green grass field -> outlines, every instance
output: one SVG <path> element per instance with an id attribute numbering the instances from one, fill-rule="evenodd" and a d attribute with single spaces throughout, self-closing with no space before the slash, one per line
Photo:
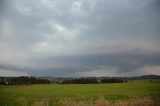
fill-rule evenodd
<path id="1" fill-rule="evenodd" d="M 114 102 L 118 100 L 126 100 L 139 98 L 152 97 L 155 99 L 160 100 L 160 83 L 116 83 L 114 84 L 81 84 L 61 85 L 56 84 L 42 85 L 30 85 L 4 86 L 0 86 L 0 106 L 33 106 L 41 102 L 47 102 L 47 105 L 53 106 L 57 106 L 58 101 L 62 100 L 65 98 L 79 102 L 80 101 L 88 103 L 93 102 L 100 98 L 104 98 L 109 101 Z"/>

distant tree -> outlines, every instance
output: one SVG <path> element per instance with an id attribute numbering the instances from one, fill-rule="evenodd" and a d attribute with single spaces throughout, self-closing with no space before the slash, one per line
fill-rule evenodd
<path id="1" fill-rule="evenodd" d="M 121 79 L 111 78 L 103 78 L 105 79 L 101 79 L 101 83 L 123 83 L 125 81 Z"/>
<path id="2" fill-rule="evenodd" d="M 98 83 L 98 82 L 96 78 L 91 78 L 93 79 L 89 78 L 74 78 L 72 79 L 67 79 L 62 81 L 61 84 L 91 84 Z"/>

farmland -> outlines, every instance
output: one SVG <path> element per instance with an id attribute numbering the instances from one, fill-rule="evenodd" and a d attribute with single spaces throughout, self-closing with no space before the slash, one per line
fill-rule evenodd
<path id="1" fill-rule="evenodd" d="M 20 85 L 4 86 L 0 86 L 0 106 L 44 106 L 53 106 L 58 105 L 59 102 L 62 101 L 68 100 L 76 102 L 82 102 L 88 104 L 93 104 L 98 100 L 102 98 L 112 103 L 119 101 L 137 100 L 137 99 L 148 98 L 148 97 L 158 101 L 160 100 L 160 83 L 152 83 L 146 82 L 148 83 L 142 82 L 138 82 L 134 83 L 122 83 L 94 84 L 57 84 L 37 85 Z"/>

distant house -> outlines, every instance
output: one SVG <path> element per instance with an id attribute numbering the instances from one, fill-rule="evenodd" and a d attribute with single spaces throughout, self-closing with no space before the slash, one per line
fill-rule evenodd
<path id="1" fill-rule="evenodd" d="M 5 82 L 7 86 L 8 84 L 7 80 L 6 82 Z"/>
<path id="2" fill-rule="evenodd" d="M 6 78 L 5 80 L 5 84 L 8 85 L 8 82 Z"/>

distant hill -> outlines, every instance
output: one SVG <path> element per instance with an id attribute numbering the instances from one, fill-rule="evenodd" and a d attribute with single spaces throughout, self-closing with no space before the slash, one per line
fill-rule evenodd
<path id="1" fill-rule="evenodd" d="M 141 76 L 136 76 L 130 77 L 126 77 L 127 80 L 160 80 L 160 76 L 158 75 L 145 75 Z"/>

